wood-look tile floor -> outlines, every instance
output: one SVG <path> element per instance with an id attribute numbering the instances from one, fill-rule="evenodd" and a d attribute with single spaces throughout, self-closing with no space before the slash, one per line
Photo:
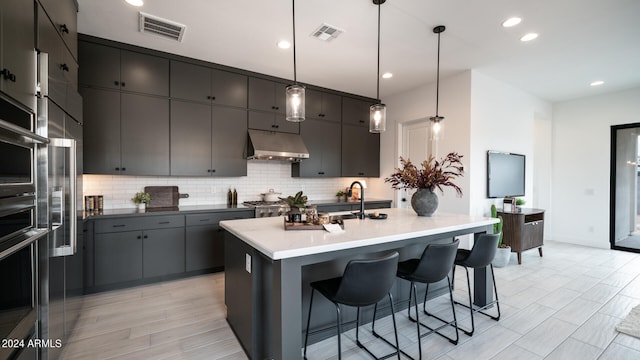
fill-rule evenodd
<path id="1" fill-rule="evenodd" d="M 615 327 L 633 306 L 640 304 L 640 254 L 584 247 L 548 241 L 545 245 L 542 259 L 536 250 L 523 253 L 523 264 L 518 266 L 514 254 L 508 267 L 495 269 L 503 317 L 498 322 L 476 315 L 476 332 L 472 338 L 461 333 L 459 344 L 455 346 L 438 336 L 432 335 L 422 339 L 423 359 L 495 359 L 574 359 L 578 360 L 597 359 L 640 360 L 640 340 L 617 332 Z M 63 359 L 247 359 L 225 320 L 224 293 L 224 273 L 219 273 L 134 288 L 90 295 L 70 300 L 69 313 L 78 315 L 77 325 L 63 349 Z M 397 314 L 400 345 L 410 354 L 417 355 L 417 338 L 414 324 L 408 321 L 404 311 Z M 336 359 L 336 337 L 309 346 L 308 359 Z M 368 355 L 356 347 L 354 331 L 343 333 L 343 359 L 369 359 Z M 390 350 L 370 335 L 369 327 L 362 327 L 361 339 L 380 355 Z M 447 306 L 448 296 L 428 301 L 429 309 L 444 316 L 450 316 Z M 466 297 L 464 271 L 457 271 L 455 298 L 462 300 Z M 391 319 L 387 317 L 375 323 L 377 330 L 392 340 Z M 469 325 L 469 314 L 461 308 L 456 310 L 462 325 Z"/>

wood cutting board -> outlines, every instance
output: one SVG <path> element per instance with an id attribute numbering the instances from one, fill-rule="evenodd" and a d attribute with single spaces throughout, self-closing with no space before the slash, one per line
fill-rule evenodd
<path id="1" fill-rule="evenodd" d="M 144 188 L 145 192 L 149 193 L 151 200 L 150 205 L 149 203 L 148 208 L 174 208 L 179 206 L 179 198 L 188 198 L 189 194 L 180 194 L 177 186 L 148 186 Z"/>

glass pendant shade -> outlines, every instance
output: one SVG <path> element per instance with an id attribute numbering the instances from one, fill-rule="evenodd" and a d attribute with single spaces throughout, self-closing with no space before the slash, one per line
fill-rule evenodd
<path id="1" fill-rule="evenodd" d="M 443 138 L 444 132 L 444 117 L 440 116 L 432 116 L 434 117 L 430 117 L 430 121 L 431 125 L 430 130 L 430 139 L 433 141 L 437 141 Z"/>
<path id="2" fill-rule="evenodd" d="M 286 87 L 286 120 L 292 122 L 300 122 L 305 120 L 305 87 L 297 84 L 293 84 Z"/>
<path id="3" fill-rule="evenodd" d="M 374 104 L 370 106 L 370 121 L 369 132 L 374 133 L 380 133 L 386 131 L 386 106 L 383 104 Z"/>

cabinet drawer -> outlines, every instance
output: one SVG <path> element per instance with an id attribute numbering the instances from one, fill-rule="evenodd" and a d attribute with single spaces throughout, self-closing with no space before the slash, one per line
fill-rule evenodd
<path id="1" fill-rule="evenodd" d="M 253 218 L 254 214 L 254 210 L 248 210 L 246 211 L 222 212 L 215 213 L 195 214 L 190 215 L 186 215 L 186 226 L 211 225 L 217 225 L 219 221 L 227 220 Z"/>
<path id="2" fill-rule="evenodd" d="M 184 216 L 180 215 L 168 215 L 164 216 L 136 217 L 99 220 L 95 220 L 95 233 L 106 233 L 128 231 L 150 229 L 155 229 L 180 227 L 185 225 Z"/>
<path id="3" fill-rule="evenodd" d="M 544 220 L 539 220 L 535 221 L 524 223 L 522 230 L 522 240 L 521 249 L 524 250 L 535 248 L 543 245 Z"/>

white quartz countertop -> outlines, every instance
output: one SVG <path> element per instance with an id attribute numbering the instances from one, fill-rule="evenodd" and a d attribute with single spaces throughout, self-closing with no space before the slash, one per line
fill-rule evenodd
<path id="1" fill-rule="evenodd" d="M 387 219 L 377 220 L 368 218 L 364 220 L 354 219 L 344 220 L 344 232 L 330 233 L 324 230 L 284 230 L 284 217 L 258 218 L 220 221 L 220 226 L 245 242 L 271 259 L 276 260 L 372 245 L 460 230 L 497 223 L 497 219 L 485 217 L 443 213 L 437 213 L 432 217 L 418 217 L 412 209 L 391 208 L 366 211 L 370 213 L 377 211 L 388 215 Z"/>

